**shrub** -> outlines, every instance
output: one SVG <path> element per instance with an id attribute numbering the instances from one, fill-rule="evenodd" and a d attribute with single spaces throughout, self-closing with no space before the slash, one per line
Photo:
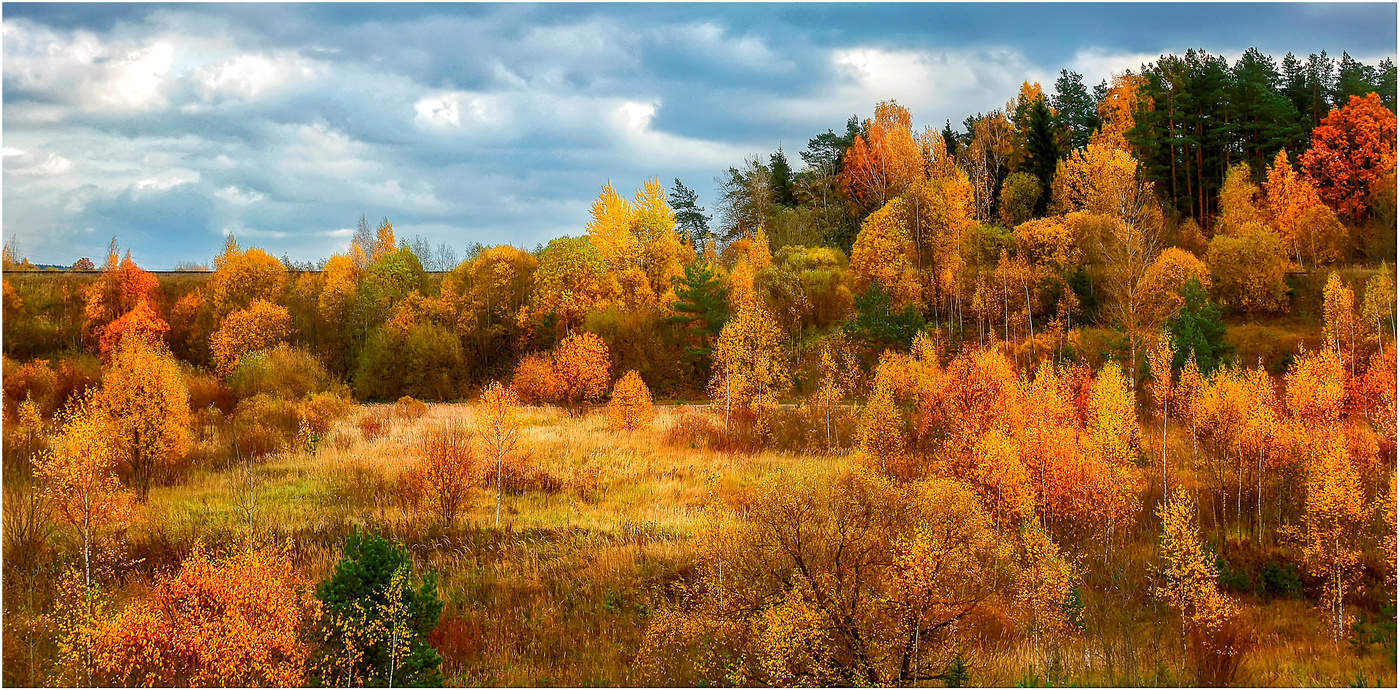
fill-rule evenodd
<path id="1" fill-rule="evenodd" d="M 228 386 L 239 399 L 246 398 L 259 394 L 268 394 L 291 399 L 299 399 L 311 394 L 325 392 L 344 392 L 346 388 L 329 373 L 319 359 L 307 351 L 284 344 L 280 344 L 270 349 L 243 357 L 228 378 Z"/>
<path id="2" fill-rule="evenodd" d="M 264 394 L 259 394 L 239 402 L 235 408 L 233 422 L 235 443 L 239 454 L 256 457 L 283 452 L 289 448 L 300 427 L 300 418 L 297 402 Z"/>
<path id="3" fill-rule="evenodd" d="M 312 394 L 298 403 L 298 414 L 301 419 L 312 432 L 322 436 L 328 433 L 334 422 L 345 415 L 351 408 L 351 401 L 339 395 L 327 392 Z"/>
<path id="4" fill-rule="evenodd" d="M 394 406 L 394 414 L 398 417 L 405 420 L 415 420 L 425 415 L 428 410 L 428 406 L 424 403 L 410 396 L 402 396 L 396 402 Z"/>
<path id="5" fill-rule="evenodd" d="M 534 465 L 528 457 L 521 456 L 503 465 L 500 478 L 502 491 L 517 494 L 529 491 L 537 491 L 547 493 L 559 492 L 565 484 L 561 479 Z M 496 468 L 494 464 L 486 464 L 484 471 L 479 476 L 478 486 L 494 490 L 496 486 Z"/>
<path id="6" fill-rule="evenodd" d="M 234 393 L 223 382 L 213 375 L 198 369 L 186 365 L 181 367 L 181 373 L 189 393 L 189 406 L 192 411 L 198 411 L 213 406 L 223 413 L 231 412 L 235 406 Z"/>
<path id="7" fill-rule="evenodd" d="M 566 337 L 554 351 L 554 370 L 559 386 L 559 402 L 572 410 L 576 410 L 583 404 L 601 400 L 607 389 L 610 367 L 609 351 L 605 343 L 595 333 L 581 332 Z"/>
<path id="8" fill-rule="evenodd" d="M 665 438 L 668 445 L 695 449 L 716 449 L 722 444 L 724 433 L 719 421 L 707 414 L 688 409 L 675 418 L 666 432 Z"/>
<path id="9" fill-rule="evenodd" d="M 1287 260 L 1278 234 L 1262 224 L 1252 223 L 1235 235 L 1218 234 L 1209 243 L 1207 257 L 1212 276 L 1212 293 L 1227 307 L 1242 313 L 1261 313 L 1286 311 L 1288 305 L 1287 286 L 1285 279 Z"/>
<path id="10" fill-rule="evenodd" d="M 376 412 L 372 411 L 361 417 L 356 424 L 364 440 L 369 441 L 376 439 L 385 433 L 387 425 L 384 417 Z"/>
<path id="11" fill-rule="evenodd" d="M 61 357 L 57 362 L 55 400 L 56 406 L 60 407 L 75 396 L 80 394 L 101 381 L 101 362 L 97 357 L 87 353 L 78 353 Z"/>
<path id="12" fill-rule="evenodd" d="M 460 340 L 453 332 L 437 324 L 419 323 L 406 329 L 390 324 L 377 329 L 371 336 L 360 356 L 354 380 L 355 395 L 363 400 L 392 400 L 404 394 L 427 402 L 449 400 L 460 396 L 464 360 Z"/>
<path id="13" fill-rule="evenodd" d="M 450 527 L 464 504 L 468 499 L 474 477 L 480 474 L 481 466 L 471 448 L 470 435 L 465 427 L 455 424 L 429 430 L 420 448 L 420 457 L 411 476 L 412 482 L 417 485 L 417 493 L 426 499 L 429 507 L 444 526 Z"/>

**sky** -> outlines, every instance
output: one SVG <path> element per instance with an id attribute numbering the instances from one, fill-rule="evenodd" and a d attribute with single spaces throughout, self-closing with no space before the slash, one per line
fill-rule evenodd
<path id="1" fill-rule="evenodd" d="M 1199 48 L 1234 59 L 1251 45 L 1271 55 L 1347 52 L 1368 64 L 1396 54 L 1396 5 L 1129 4 L 445 5 L 373 4 L 309 5 L 3 4 L 3 234 L 36 263 L 67 264 L 84 255 L 100 260 L 112 235 L 147 269 L 212 260 L 227 235 L 303 262 L 343 251 L 360 216 L 391 219 L 400 240 L 423 235 L 432 245 L 513 244 L 527 249 L 558 236 L 584 234 L 591 202 L 608 180 L 626 194 L 655 177 L 668 187 L 679 177 L 712 208 L 717 178 L 727 167 L 782 147 L 796 166 L 807 140 L 892 97 L 909 108 L 918 129 L 994 109 L 1013 97 L 1023 79 L 1051 86 L 1061 67 L 1081 72 L 1089 85 L 1167 53 Z"/>

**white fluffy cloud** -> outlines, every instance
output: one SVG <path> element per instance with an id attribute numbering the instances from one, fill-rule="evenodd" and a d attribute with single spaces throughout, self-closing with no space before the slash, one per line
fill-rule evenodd
<path id="1" fill-rule="evenodd" d="M 306 6 L 118 5 L 98 11 L 72 7 L 7 6 L 3 29 L 5 234 L 18 236 L 36 260 L 64 263 L 99 251 L 113 232 L 155 266 L 206 259 L 219 249 L 221 232 L 234 231 L 298 259 L 320 259 L 336 249 L 360 214 L 391 217 L 401 236 L 426 235 L 431 243 L 511 242 L 527 245 L 583 230 L 590 202 L 606 179 L 628 190 L 650 177 L 680 178 L 711 200 L 714 178 L 746 156 L 784 147 L 793 160 L 808 138 L 893 97 L 911 109 L 917 124 L 937 126 L 1003 105 L 1027 78 L 1050 87 L 1061 66 L 1082 72 L 1089 84 L 1156 57 L 1155 46 L 1142 44 L 1141 22 L 1121 23 L 1116 41 L 1087 15 L 1102 19 L 1113 11 L 1022 8 L 1047 28 L 1033 39 L 988 24 L 972 37 L 934 15 L 983 11 L 923 6 L 788 8 L 765 6 L 399 6 L 389 10 L 350 5 Z M 1202 43 L 1177 32 L 1152 34 L 1168 51 Z M 1239 38 L 1229 33 L 1206 47 L 1234 59 Z M 1389 40 L 1353 49 L 1353 54 L 1384 55 L 1394 37 Z"/>

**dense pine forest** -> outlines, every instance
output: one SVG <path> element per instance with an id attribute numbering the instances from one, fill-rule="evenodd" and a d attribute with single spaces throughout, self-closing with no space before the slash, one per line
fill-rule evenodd
<path id="1" fill-rule="evenodd" d="M 531 248 L 433 243 L 362 215 L 348 247 L 318 262 L 280 258 L 231 236 L 211 263 L 149 272 L 113 237 L 107 257 L 77 258 L 68 270 L 34 266 L 12 241 L 4 249 L 4 684 L 9 685 L 743 685 L 1393 685 L 1396 680 L 1396 65 L 1290 53 L 1278 61 L 1251 48 L 1235 61 L 1191 49 L 1092 85 L 1066 69 L 1052 85 L 1027 82 L 1000 109 L 926 127 L 894 100 L 812 137 L 794 159 L 781 149 L 717 170 L 715 202 L 702 208 L 695 180 L 606 181 L 578 234 Z"/>

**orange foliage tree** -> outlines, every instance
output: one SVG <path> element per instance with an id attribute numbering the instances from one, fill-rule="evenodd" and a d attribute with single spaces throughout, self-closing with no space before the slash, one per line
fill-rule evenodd
<path id="1" fill-rule="evenodd" d="M 510 387 L 517 392 L 522 402 L 529 404 L 549 403 L 557 400 L 560 394 L 560 387 L 555 371 L 552 357 L 547 353 L 532 353 L 524 356 L 516 367 Z"/>
<path id="2" fill-rule="evenodd" d="M 842 186 L 848 196 L 866 209 L 878 208 L 900 194 L 922 177 L 924 166 L 922 150 L 914 138 L 909 111 L 893 101 L 882 101 L 876 105 L 874 118 L 865 120 L 863 134 L 858 134 L 845 155 L 840 177 Z"/>
<path id="3" fill-rule="evenodd" d="M 478 472 L 476 457 L 472 452 L 468 430 L 453 422 L 445 427 L 429 431 L 421 444 L 419 461 L 416 476 L 420 490 L 444 526 L 450 527 L 467 499 Z"/>
<path id="4" fill-rule="evenodd" d="M 1144 93 L 1142 87 L 1147 84 L 1147 77 L 1129 72 L 1113 75 L 1111 84 L 1104 98 L 1098 104 L 1098 114 L 1102 123 L 1099 130 L 1091 136 L 1091 145 L 1096 142 L 1124 151 L 1129 151 L 1127 133 L 1134 128 L 1137 110 L 1145 107 L 1150 108 L 1153 100 Z"/>
<path id="5" fill-rule="evenodd" d="M 637 371 L 631 370 L 618 380 L 614 386 L 608 408 L 608 418 L 612 427 L 629 431 L 642 427 L 649 426 L 654 416 L 651 393 Z"/>
<path id="6" fill-rule="evenodd" d="M 1144 319 L 1150 324 L 1161 324 L 1173 315 L 1185 303 L 1182 294 L 1183 288 L 1191 278 L 1196 278 L 1203 288 L 1209 290 L 1211 283 L 1210 271 L 1206 264 L 1190 252 L 1176 247 L 1164 249 L 1147 268 L 1141 280 L 1138 298 L 1141 302 Z"/>
<path id="7" fill-rule="evenodd" d="M 100 278 L 84 289 L 84 309 L 83 332 L 88 344 L 95 349 L 98 345 L 105 326 L 113 320 L 135 308 L 138 302 L 143 298 L 151 305 L 159 304 L 159 282 L 155 275 L 140 268 L 132 259 L 129 250 L 123 259 L 118 259 L 115 237 L 113 239 L 108 258 Z"/>
<path id="8" fill-rule="evenodd" d="M 578 332 L 564 339 L 556 348 L 553 355 L 555 377 L 558 384 L 560 402 L 572 412 L 576 412 L 586 403 L 599 401 L 605 395 L 610 377 L 610 357 L 608 347 L 598 335 L 588 332 Z"/>
<path id="9" fill-rule="evenodd" d="M 291 318 L 287 308 L 256 298 L 245 308 L 234 311 L 224 318 L 219 328 L 210 338 L 210 349 L 216 371 L 222 375 L 232 372 L 243 355 L 272 347 L 285 341 L 290 330 Z"/>
<path id="10" fill-rule="evenodd" d="M 1337 220 L 1334 212 L 1325 205 L 1320 195 L 1308 177 L 1298 174 L 1290 163 L 1285 150 L 1280 150 L 1267 172 L 1264 192 L 1270 225 L 1276 230 L 1299 264 L 1303 263 L 1305 258 L 1314 264 L 1330 262 L 1340 258 L 1346 238 L 1345 231 Z"/>
<path id="11" fill-rule="evenodd" d="M 146 299 L 142 296 L 131 310 L 104 327 L 99 338 L 99 351 L 104 360 L 110 359 L 113 350 L 128 336 L 139 339 L 152 346 L 161 345 L 164 336 L 170 329 L 169 324 L 152 308 Z"/>
<path id="12" fill-rule="evenodd" d="M 587 227 L 590 239 L 618 278 L 625 283 L 635 283 L 631 291 L 639 298 L 627 302 L 637 305 L 650 305 L 657 301 L 668 302 L 672 279 L 682 274 L 684 264 L 693 257 L 693 249 L 683 242 L 676 231 L 674 214 L 668 204 L 665 191 L 656 179 L 646 181 L 631 203 L 617 194 L 610 183 L 605 186 L 590 212 L 592 218 Z"/>
<path id="13" fill-rule="evenodd" d="M 1349 363 L 1352 375 L 1356 374 L 1356 357 L 1358 334 L 1358 326 L 1354 292 L 1342 282 L 1336 272 L 1331 272 L 1324 287 L 1322 304 L 1324 317 L 1322 334 L 1325 344 L 1334 351 L 1340 360 Z"/>
<path id="14" fill-rule="evenodd" d="M 1384 106 L 1376 92 L 1363 97 L 1353 95 L 1345 106 L 1334 108 L 1312 133 L 1312 147 L 1301 158 L 1300 167 L 1326 203 L 1338 213 L 1356 219 L 1362 217 L 1367 208 L 1367 201 L 1376 180 L 1395 171 L 1397 134 L 1396 115 Z"/>
<path id="15" fill-rule="evenodd" d="M 310 650 L 305 626 L 319 613 L 318 604 L 285 549 L 249 550 L 218 564 L 199 547 L 173 576 L 159 579 L 149 595 L 132 603 L 102 625 L 95 643 L 97 666 L 106 683 L 121 686 L 297 686 L 303 683 Z"/>

